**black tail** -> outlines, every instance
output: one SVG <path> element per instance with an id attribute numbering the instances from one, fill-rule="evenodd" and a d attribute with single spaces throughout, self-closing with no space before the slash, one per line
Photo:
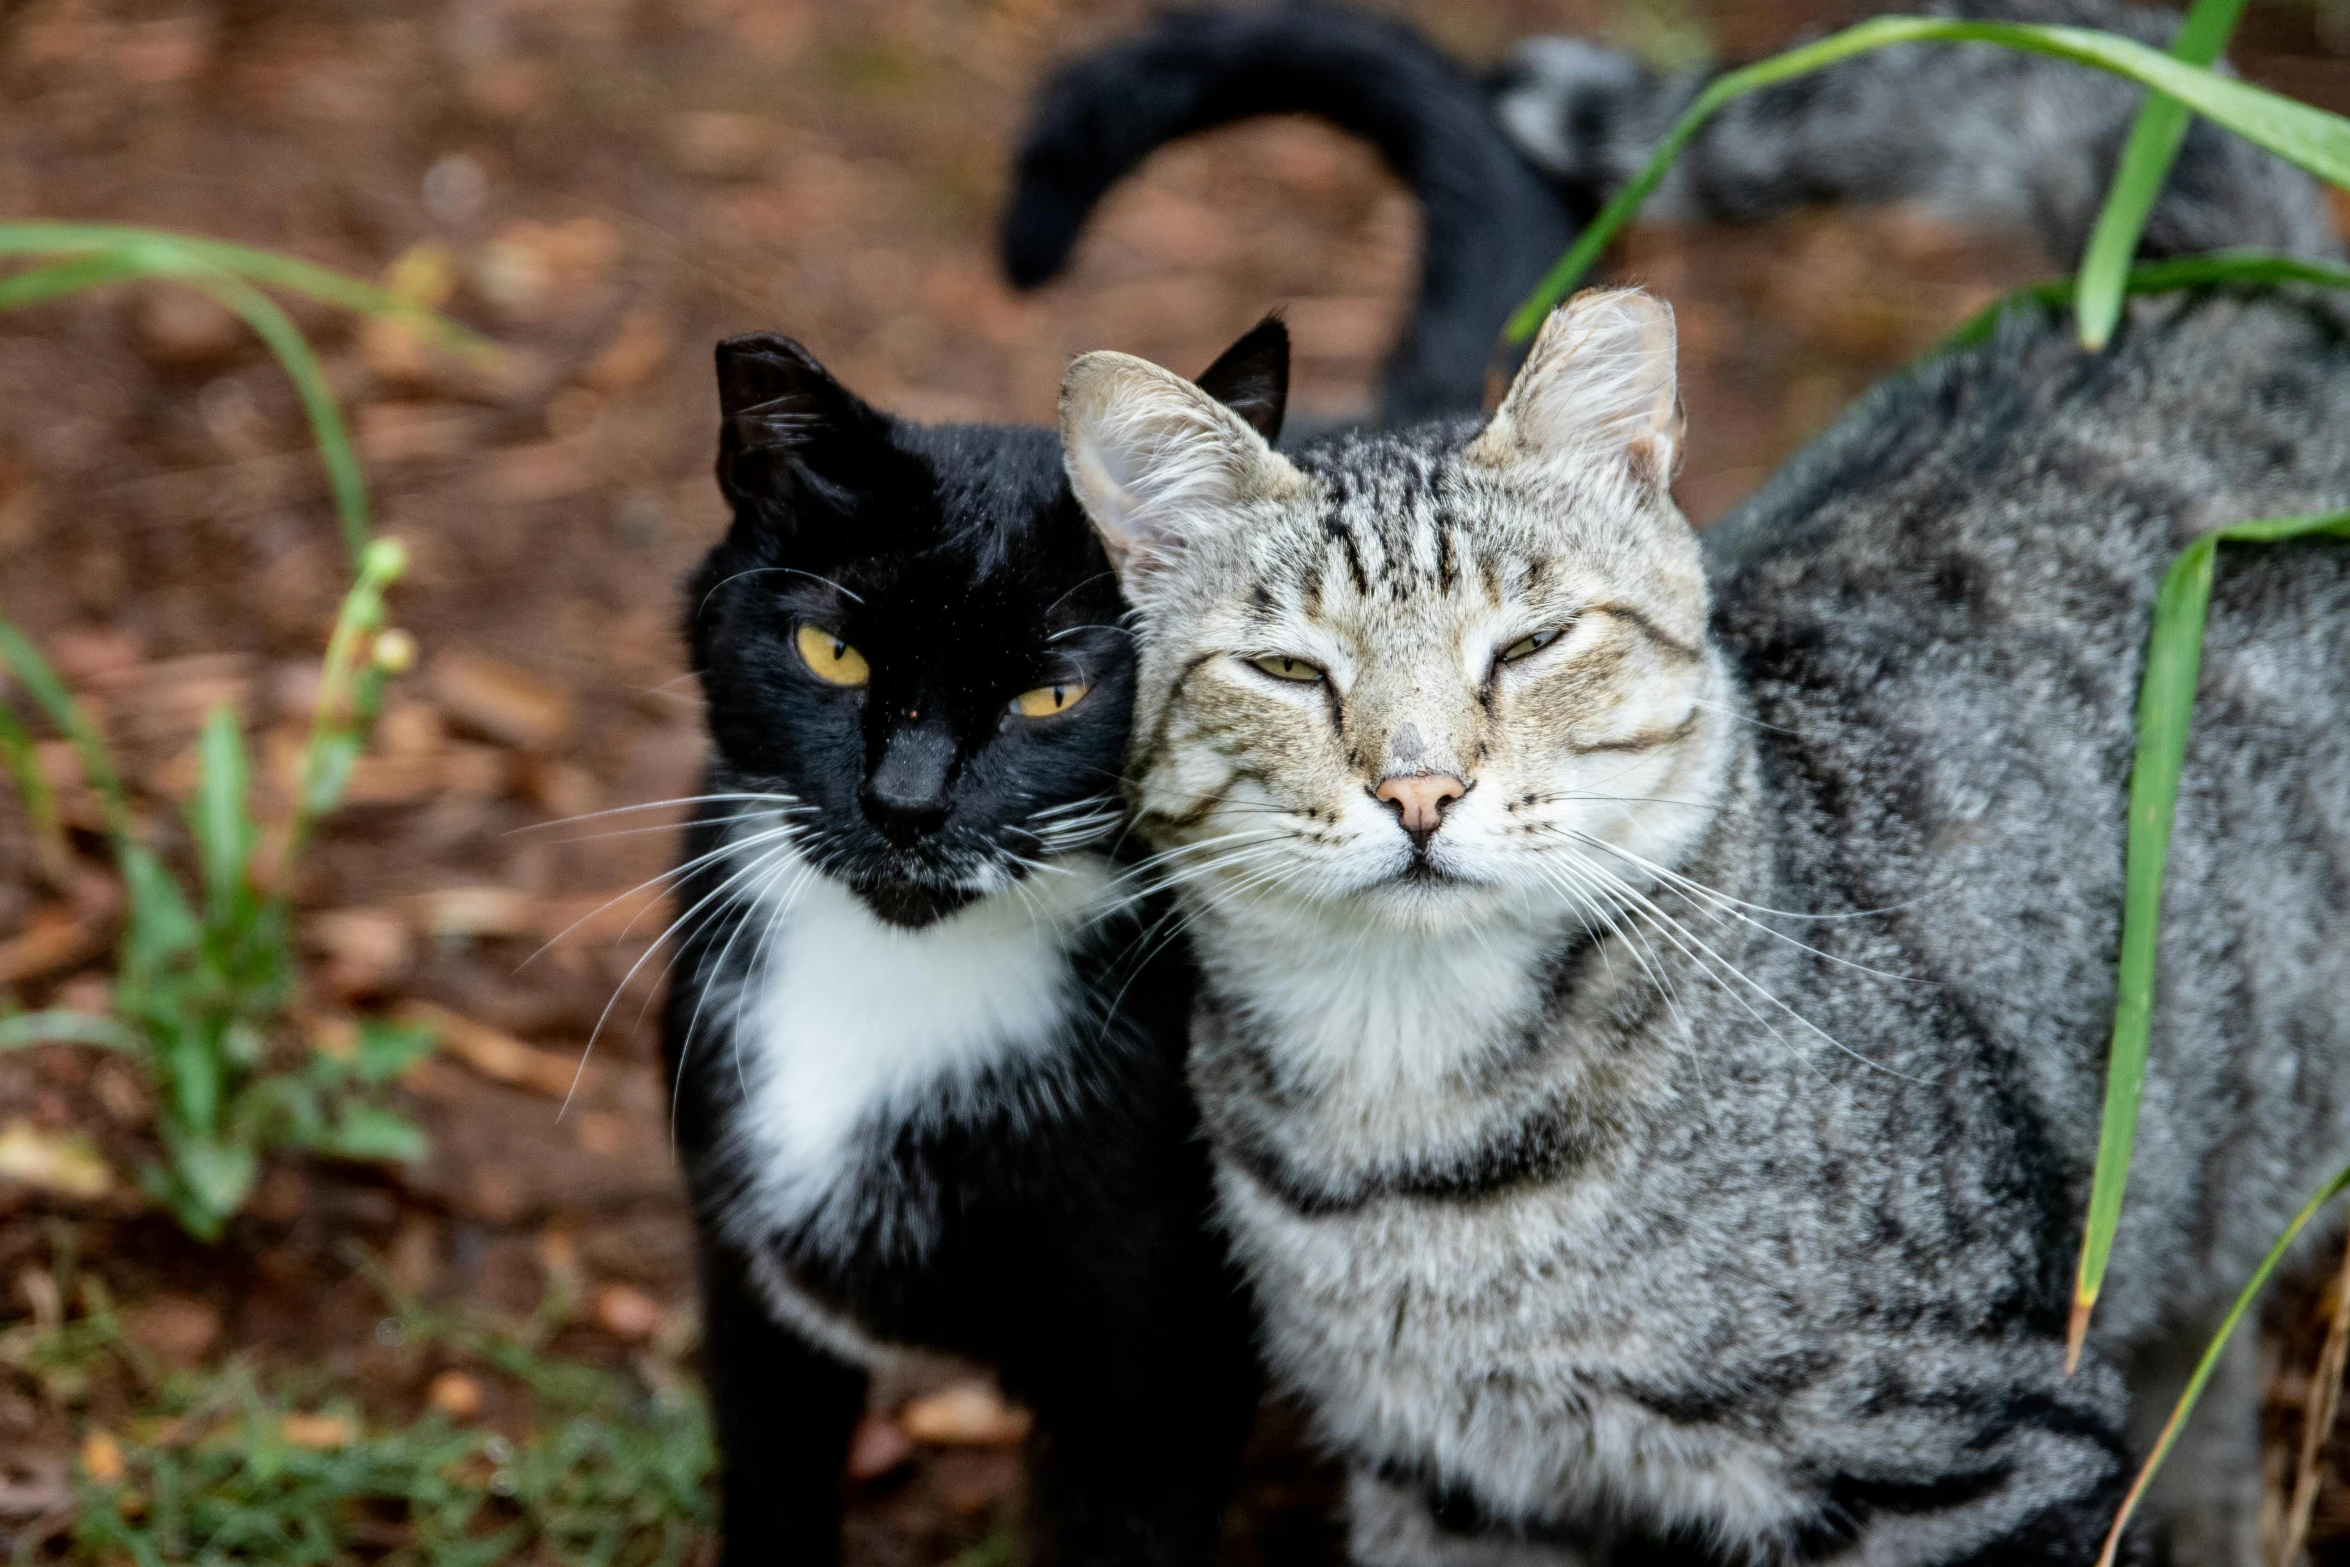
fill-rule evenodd
<path id="1" fill-rule="evenodd" d="M 1397 422 L 1478 410 L 1499 330 L 1511 309 L 1574 238 L 1575 218 L 1500 131 L 1476 82 L 1405 25 L 1306 0 L 1240 10 L 1168 12 L 1149 31 L 1068 65 L 1041 93 L 1016 165 L 1015 189 L 1001 228 L 1005 266 L 1017 287 L 1035 287 L 1064 266 L 1084 220 L 1109 187 L 1161 145 L 1192 133 L 1260 114 L 1305 112 L 1371 141 L 1391 170 L 1415 190 L 1424 211 L 1421 293 L 1404 340 L 1388 362 L 1382 417 Z"/>

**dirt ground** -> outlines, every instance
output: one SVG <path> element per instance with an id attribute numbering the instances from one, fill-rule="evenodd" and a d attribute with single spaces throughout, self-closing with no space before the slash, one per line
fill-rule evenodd
<path id="1" fill-rule="evenodd" d="M 0 1317 L 35 1315 L 61 1245 L 108 1280 L 134 1337 L 166 1361 L 323 1365 L 387 1411 L 418 1407 L 421 1370 L 382 1349 L 383 1296 L 354 1260 L 370 1255 L 410 1294 L 528 1310 L 558 1274 L 594 1304 L 565 1344 L 613 1361 L 690 1323 L 690 1255 L 650 1025 L 674 813 L 560 823 L 692 792 L 703 739 L 675 634 L 678 577 L 718 533 L 709 344 L 752 327 L 791 331 L 873 401 L 927 419 L 1046 420 L 1068 355 L 1113 346 L 1194 370 L 1271 305 L 1289 309 L 1301 412 L 1362 413 L 1415 271 L 1416 211 L 1363 147 L 1307 123 L 1252 123 L 1165 152 L 1107 204 L 1066 281 L 1021 297 L 996 277 L 989 233 L 1026 94 L 1054 59 L 1130 27 L 1144 6 L 1015 0 L 0 0 L 0 214 L 149 223 L 268 245 L 369 277 L 402 259 L 451 285 L 446 309 L 504 345 L 500 365 L 472 368 L 296 303 L 356 424 L 382 528 L 413 551 L 394 611 L 425 651 L 301 883 L 309 1004 L 326 1011 L 429 1010 L 448 1044 L 402 1091 L 434 1140 L 426 1161 L 396 1172 L 280 1163 L 223 1246 L 196 1247 L 126 1191 L 79 1199 L 0 1179 Z M 183 293 L 136 287 L 0 315 L 0 602 L 98 709 L 148 799 L 184 796 L 196 724 L 224 699 L 282 756 L 298 730 L 344 573 L 322 477 L 283 374 L 229 317 Z M 1715 518 L 1857 392 L 2041 261 L 2010 241 L 1954 236 L 1900 213 L 1736 232 L 1639 232 L 1616 267 L 1667 292 L 1681 313 L 1691 437 L 1684 505 Z M 1018 1514 L 1019 1461 L 986 1420 L 855 1486 L 851 1559 L 861 1567 L 952 1561 Z M 1697 26 L 1726 54 L 1766 49 L 1827 12 L 1809 5 L 1420 0 L 1396 7 L 1478 62 L 1535 29 L 1652 40 Z M 0 816 L 0 978 L 24 1005 L 95 1000 L 116 906 L 93 860 L 74 898 L 38 889 L 20 820 Z M 150 1120 L 139 1084 L 80 1049 L 0 1056 L 0 1126 L 88 1134 L 120 1170 L 136 1165 Z M 1252 1455 L 1230 1545 L 1232 1563 L 1331 1561 L 1330 1477 L 1276 1410 Z M 76 1419 L 0 1376 L 0 1534 L 54 1527 Z M 2325 49 L 2313 11 L 2256 7 L 2239 60 L 2256 80 L 2350 108 L 2350 61 Z M 2273 1403 L 2279 1463 L 2288 1463 L 2324 1303 L 2288 1304 Z M 882 1445 L 908 1396 L 963 1374 L 939 1367 L 876 1395 Z M 2331 1485 L 2320 1504 L 2320 1539 L 2350 1535 L 2350 1499 Z M 556 1110 L 591 1034 L 595 1047 L 568 1113 Z"/>

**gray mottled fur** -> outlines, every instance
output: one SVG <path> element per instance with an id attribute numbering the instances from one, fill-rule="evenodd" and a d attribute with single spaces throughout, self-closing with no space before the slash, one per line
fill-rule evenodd
<path id="1" fill-rule="evenodd" d="M 2350 557 L 2326 542 L 2230 553 L 2220 574 L 2172 862 L 2155 1051 L 2127 1217 L 2089 1356 L 2067 1379 L 2061 1345 L 2110 1025 L 2133 702 L 2153 589 L 2181 545 L 2225 521 L 2350 505 L 2350 348 L 2332 300 L 2211 296 L 2141 303 L 2112 351 L 2093 358 L 2037 317 L 1873 394 L 1696 551 L 1658 481 L 1673 451 L 1669 315 L 1617 294 L 1557 317 L 1493 424 L 1353 439 L 1282 460 L 1165 373 L 1113 355 L 1079 361 L 1063 403 L 1071 471 L 1138 603 L 1143 653 L 1132 776 L 1141 821 L 1184 885 L 1203 982 L 1192 1079 L 1219 1156 L 1222 1210 L 1263 1305 L 1270 1358 L 1354 1469 L 1354 1549 L 1362 1563 L 1592 1561 L 1661 1535 L 1739 1559 L 1941 1564 L 2088 1561 L 2133 1464 L 2145 1420 L 2270 1236 L 2350 1141 Z M 2174 1561 L 2246 1560 L 2254 1406 L 2235 1375 L 2167 1512 Z M 1419 863 L 1367 795 L 1384 780 L 1438 772 L 1469 782 Z M 1272 654 L 1329 670 L 1318 687 L 1250 671 Z M 1568 628 L 1520 667 L 1496 651 L 1545 624 Z"/>
<path id="2" fill-rule="evenodd" d="M 1394 1080 L 1269 1028 L 1291 993 L 1356 956 L 1258 917 L 1249 891 L 1193 886 L 1193 932 L 1208 999 L 1195 1031 L 1194 1084 L 1221 1159 L 1224 1212 L 1263 1302 L 1272 1364 L 1311 1404 L 1320 1436 L 1355 1464 L 1354 1551 L 1362 1563 L 1524 1564 L 1604 1560 L 1621 1534 L 1699 1539 L 1733 1559 L 1900 1563 L 2087 1562 L 2136 1456 L 2132 1400 L 2157 1398 L 2285 1218 L 2350 1144 L 2350 553 L 2326 543 L 2227 552 L 2221 567 L 2172 861 L 2154 1054 L 2126 1220 L 2087 1363 L 2068 1381 L 2061 1346 L 2111 1017 L 2132 710 L 2152 592 L 2176 549 L 2225 521 L 2350 505 L 2350 347 L 2330 302 L 2212 297 L 2144 304 L 2109 355 L 2084 357 L 2061 325 L 2036 318 L 1878 391 L 1706 542 L 1716 685 L 1699 764 L 1673 791 L 1709 807 L 1666 874 L 1630 874 L 1654 916 L 1562 917 L 1526 945 L 1542 976 L 1528 1003 L 1493 1006 L 1471 980 L 1420 1017 L 1448 1063 L 1398 1104 Z M 1365 557 L 1400 647 L 1424 603 L 1460 590 L 1402 564 L 1448 558 L 1510 594 L 1526 561 L 1487 537 L 1454 430 L 1358 441 L 1296 460 L 1303 487 L 1252 523 L 1251 561 L 1275 619 L 1303 616 Z M 1150 831 L 1181 844 L 1177 747 L 1222 748 L 1235 773 L 1291 765 L 1279 742 L 1200 710 L 1168 587 L 1147 614 L 1137 787 Z M 2247 1561 L 2253 1405 L 2238 1386 L 2171 1511 L 2175 1560 Z M 1415 960 L 1405 941 L 1349 984 Z M 1358 734 L 1369 781 L 1394 757 Z"/>
<path id="3" fill-rule="evenodd" d="M 2094 69 L 1987 45 L 1916 44 L 1877 51 L 1734 100 L 1708 121 L 1644 208 L 1645 216 L 1670 220 L 1751 220 L 1815 201 L 1916 201 L 1952 221 L 2022 229 L 2060 261 L 2078 256 L 2143 93 L 2134 84 Z M 1496 117 L 1523 153 L 1562 186 L 1593 201 L 1611 194 L 1639 171 L 1656 142 L 1703 86 L 1709 72 L 1658 73 L 1626 54 L 1567 36 L 1543 36 L 1522 42 L 1495 87 Z M 2145 231 L 2143 253 L 2162 256 L 2242 245 L 2329 256 L 2341 249 L 2312 181 L 2297 169 L 2197 119 Z M 1915 9 L 1924 14 L 2102 27 L 2165 48 L 2179 21 L 2176 14 L 2110 0 L 1967 0 Z"/>

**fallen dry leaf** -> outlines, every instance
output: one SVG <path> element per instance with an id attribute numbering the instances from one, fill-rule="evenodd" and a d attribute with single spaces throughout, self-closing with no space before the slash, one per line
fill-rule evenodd
<path id="1" fill-rule="evenodd" d="M 610 1284 L 599 1290 L 593 1311 L 598 1325 L 615 1337 L 634 1342 L 649 1339 L 659 1329 L 665 1314 L 660 1304 L 642 1291 L 626 1284 Z"/>
<path id="2" fill-rule="evenodd" d="M 970 1379 L 913 1399 L 899 1411 L 898 1421 L 908 1436 L 920 1443 L 947 1446 L 1013 1446 L 1026 1438 L 1032 1422 L 1029 1412 L 1007 1403 L 989 1383 Z"/>
<path id="3" fill-rule="evenodd" d="M 457 1420 L 470 1420 L 480 1413 L 483 1402 L 483 1392 L 477 1380 L 462 1371 L 448 1370 L 437 1374 L 428 1385 L 426 1399 L 428 1404 Z"/>
<path id="4" fill-rule="evenodd" d="M 379 990 L 407 971 L 414 956 L 414 926 L 399 913 L 381 909 L 323 910 L 307 915 L 301 924 L 304 943 L 327 959 L 326 982 L 332 990 L 344 994 Z"/>
<path id="5" fill-rule="evenodd" d="M 90 1479 L 101 1484 L 111 1484 L 121 1480 L 126 1472 L 125 1458 L 119 1443 L 110 1435 L 102 1431 L 93 1431 L 83 1441 L 80 1451 L 81 1468 Z"/>
<path id="6" fill-rule="evenodd" d="M 0 943 L 0 984 L 13 984 L 80 963 L 103 952 L 110 936 L 103 923 L 59 906 L 45 905 L 35 910 L 20 933 Z"/>
<path id="7" fill-rule="evenodd" d="M 517 889 L 492 885 L 473 885 L 437 889 L 401 900 L 401 905 L 418 931 L 436 937 L 494 938 L 527 935 L 538 929 L 537 899 Z"/>
<path id="8" fill-rule="evenodd" d="M 550 1097 L 569 1097 L 576 1082 L 583 1092 L 594 1082 L 595 1070 L 570 1053 L 533 1047 L 497 1029 L 430 1002 L 414 1001 L 403 1005 L 396 1014 L 402 1020 L 427 1024 L 436 1030 L 442 1052 L 459 1060 L 486 1078 Z"/>
<path id="9" fill-rule="evenodd" d="M 846 1464 L 846 1476 L 853 1482 L 862 1483 L 877 1479 L 896 1470 L 911 1458 L 914 1444 L 902 1426 L 887 1416 L 868 1413 L 860 1419 L 852 1437 Z"/>
<path id="10" fill-rule="evenodd" d="M 164 1295 L 130 1308 L 124 1312 L 124 1330 L 132 1342 L 169 1367 L 184 1369 L 197 1365 L 222 1335 L 223 1323 L 220 1313 L 209 1302 L 190 1296 Z"/>
<path id="11" fill-rule="evenodd" d="M 292 1446 L 328 1452 L 346 1446 L 356 1440 L 358 1433 L 354 1422 L 347 1417 L 335 1415 L 292 1413 L 281 1418 L 279 1429 L 282 1439 Z"/>
<path id="12" fill-rule="evenodd" d="M 85 1200 L 100 1199 L 112 1191 L 115 1183 L 114 1173 L 89 1138 L 76 1133 L 60 1133 L 41 1130 L 29 1118 L 17 1117 L 0 1126 L 0 1177 L 60 1195 Z"/>
<path id="13" fill-rule="evenodd" d="M 490 657 L 451 650 L 443 653 L 432 662 L 431 687 L 448 715 L 495 740 L 524 749 L 545 749 L 564 739 L 572 726 L 571 698 L 559 688 L 512 665 Z"/>
<path id="14" fill-rule="evenodd" d="M 658 312 L 641 309 L 630 312 L 623 320 L 609 344 L 581 371 L 581 381 L 602 391 L 619 391 L 638 384 L 659 367 L 670 351 L 673 338 Z"/>

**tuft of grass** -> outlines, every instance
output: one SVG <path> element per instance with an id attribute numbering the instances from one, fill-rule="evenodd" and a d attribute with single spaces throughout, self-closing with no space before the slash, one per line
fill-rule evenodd
<path id="1" fill-rule="evenodd" d="M 376 1421 L 317 1374 L 270 1378 L 241 1362 L 158 1380 L 145 1365 L 127 1366 L 153 1393 L 122 1431 L 89 1430 L 76 1471 L 72 1561 L 113 1567 L 219 1567 L 262 1560 L 276 1567 L 336 1567 L 363 1559 L 392 1567 L 485 1567 L 509 1561 L 555 1561 L 587 1567 L 681 1567 L 715 1525 L 715 1452 L 703 1399 L 664 1365 L 648 1378 L 548 1356 L 545 1343 L 568 1316 L 568 1301 L 554 1297 L 523 1325 L 471 1326 L 394 1301 L 401 1340 L 481 1377 L 511 1382 L 526 1412 L 519 1431 L 461 1424 L 435 1409 L 412 1421 Z M 84 1364 L 96 1353 L 135 1354 L 108 1317 L 65 1324 L 48 1337 L 78 1333 L 71 1351 Z"/>
<path id="2" fill-rule="evenodd" d="M 1895 16 L 1874 19 L 1722 76 L 1712 82 L 1660 141 L 1646 165 L 1600 212 L 1507 322 L 1503 333 L 1510 343 L 1528 343 L 1547 316 L 1580 282 L 1608 244 L 1630 220 L 1698 129 L 1724 104 L 1766 86 L 1801 76 L 1862 53 L 1907 42 L 1986 42 L 2083 64 L 2138 81 L 2264 148 L 2339 186 L 2350 187 L 2350 120 L 2229 78 L 2112 33 L 2078 27 Z"/>
<path id="3" fill-rule="evenodd" d="M 363 1021 L 349 1040 L 296 1041 L 290 1024 L 296 977 L 291 910 L 282 889 L 288 869 L 319 819 L 337 803 L 392 677 L 414 654 L 405 633 L 385 630 L 384 591 L 404 570 L 405 553 L 395 540 L 370 542 L 328 644 L 318 707 L 300 760 L 293 811 L 273 843 L 253 811 L 246 747 L 233 709 L 214 709 L 198 742 L 198 786 L 186 814 L 196 860 L 193 895 L 181 888 L 137 820 L 101 734 L 40 654 L 13 624 L 0 617 L 0 660 L 75 747 L 99 804 L 128 903 L 109 1016 L 65 1010 L 0 1017 L 0 1049 L 67 1041 L 115 1049 L 136 1066 L 154 1090 L 163 1157 L 141 1171 L 141 1186 L 198 1239 L 215 1240 L 252 1191 L 264 1154 L 294 1148 L 352 1160 L 404 1160 L 424 1152 L 423 1133 L 382 1102 L 389 1083 L 434 1047 L 430 1030 L 378 1020 Z M 57 822 L 56 805 L 37 769 L 14 773 L 35 824 Z M 12 718 L 12 747 L 26 740 Z"/>

